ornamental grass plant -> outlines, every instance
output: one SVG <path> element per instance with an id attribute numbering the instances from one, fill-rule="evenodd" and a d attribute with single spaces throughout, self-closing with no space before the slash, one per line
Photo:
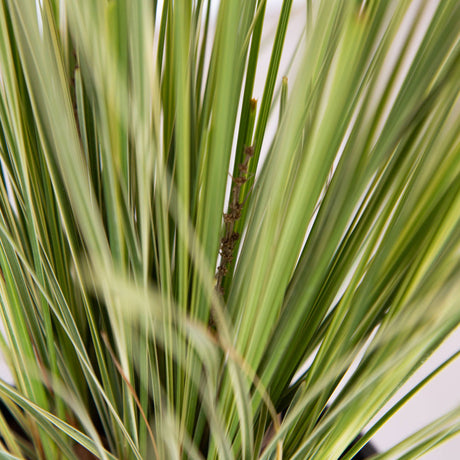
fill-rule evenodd
<path id="1" fill-rule="evenodd" d="M 460 323 L 460 3 L 456 0 L 304 0 L 304 31 L 292 57 L 287 79 L 279 68 L 293 1 L 283 0 L 275 32 L 266 44 L 272 52 L 261 98 L 253 95 L 268 0 L 0 0 L 0 315 L 4 331 L 0 342 L 14 382 L 0 381 L 0 459 L 226 459 L 350 460 L 410 397 L 458 355 L 454 354 L 390 407 L 384 405 Z M 415 459 L 460 431 L 460 411 L 457 407 L 375 459 Z M 266 130 L 270 120 L 276 126 L 273 135 Z"/>

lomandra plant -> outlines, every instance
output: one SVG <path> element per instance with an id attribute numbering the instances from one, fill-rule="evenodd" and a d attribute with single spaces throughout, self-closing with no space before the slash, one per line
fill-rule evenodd
<path id="1" fill-rule="evenodd" d="M 279 67 L 293 0 L 284 0 L 278 16 L 276 33 L 267 39 L 272 51 L 262 96 L 255 100 L 253 90 L 267 2 L 262 0 L 37 0 L 0 0 L 0 291 L 3 351 L 15 384 L 0 381 L 0 395 L 5 408 L 0 416 L 0 459 L 282 459 L 350 460 L 386 421 L 414 394 L 454 358 L 454 354 L 398 401 L 384 405 L 460 322 L 460 3 L 456 0 L 306 0 L 302 11 L 305 27 L 287 80 Z M 375 458 L 416 458 L 460 431 L 460 411 L 458 407 Z M 266 132 L 269 118 L 276 124 L 274 136 Z"/>

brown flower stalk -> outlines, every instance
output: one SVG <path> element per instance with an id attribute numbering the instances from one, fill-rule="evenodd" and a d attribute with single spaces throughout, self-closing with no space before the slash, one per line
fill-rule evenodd
<path id="1" fill-rule="evenodd" d="M 234 231 L 235 222 L 240 218 L 244 203 L 239 201 L 240 197 L 241 187 L 248 181 L 248 164 L 250 159 L 254 154 L 254 146 L 244 148 L 244 161 L 238 166 L 239 172 L 238 177 L 232 177 L 233 184 L 230 201 L 227 213 L 223 215 L 225 226 L 225 233 L 221 240 L 219 253 L 221 256 L 221 262 L 217 269 L 216 276 L 216 290 L 223 295 L 223 280 L 228 271 L 228 265 L 232 262 L 234 255 L 234 251 L 235 245 L 239 238 L 239 234 Z"/>

